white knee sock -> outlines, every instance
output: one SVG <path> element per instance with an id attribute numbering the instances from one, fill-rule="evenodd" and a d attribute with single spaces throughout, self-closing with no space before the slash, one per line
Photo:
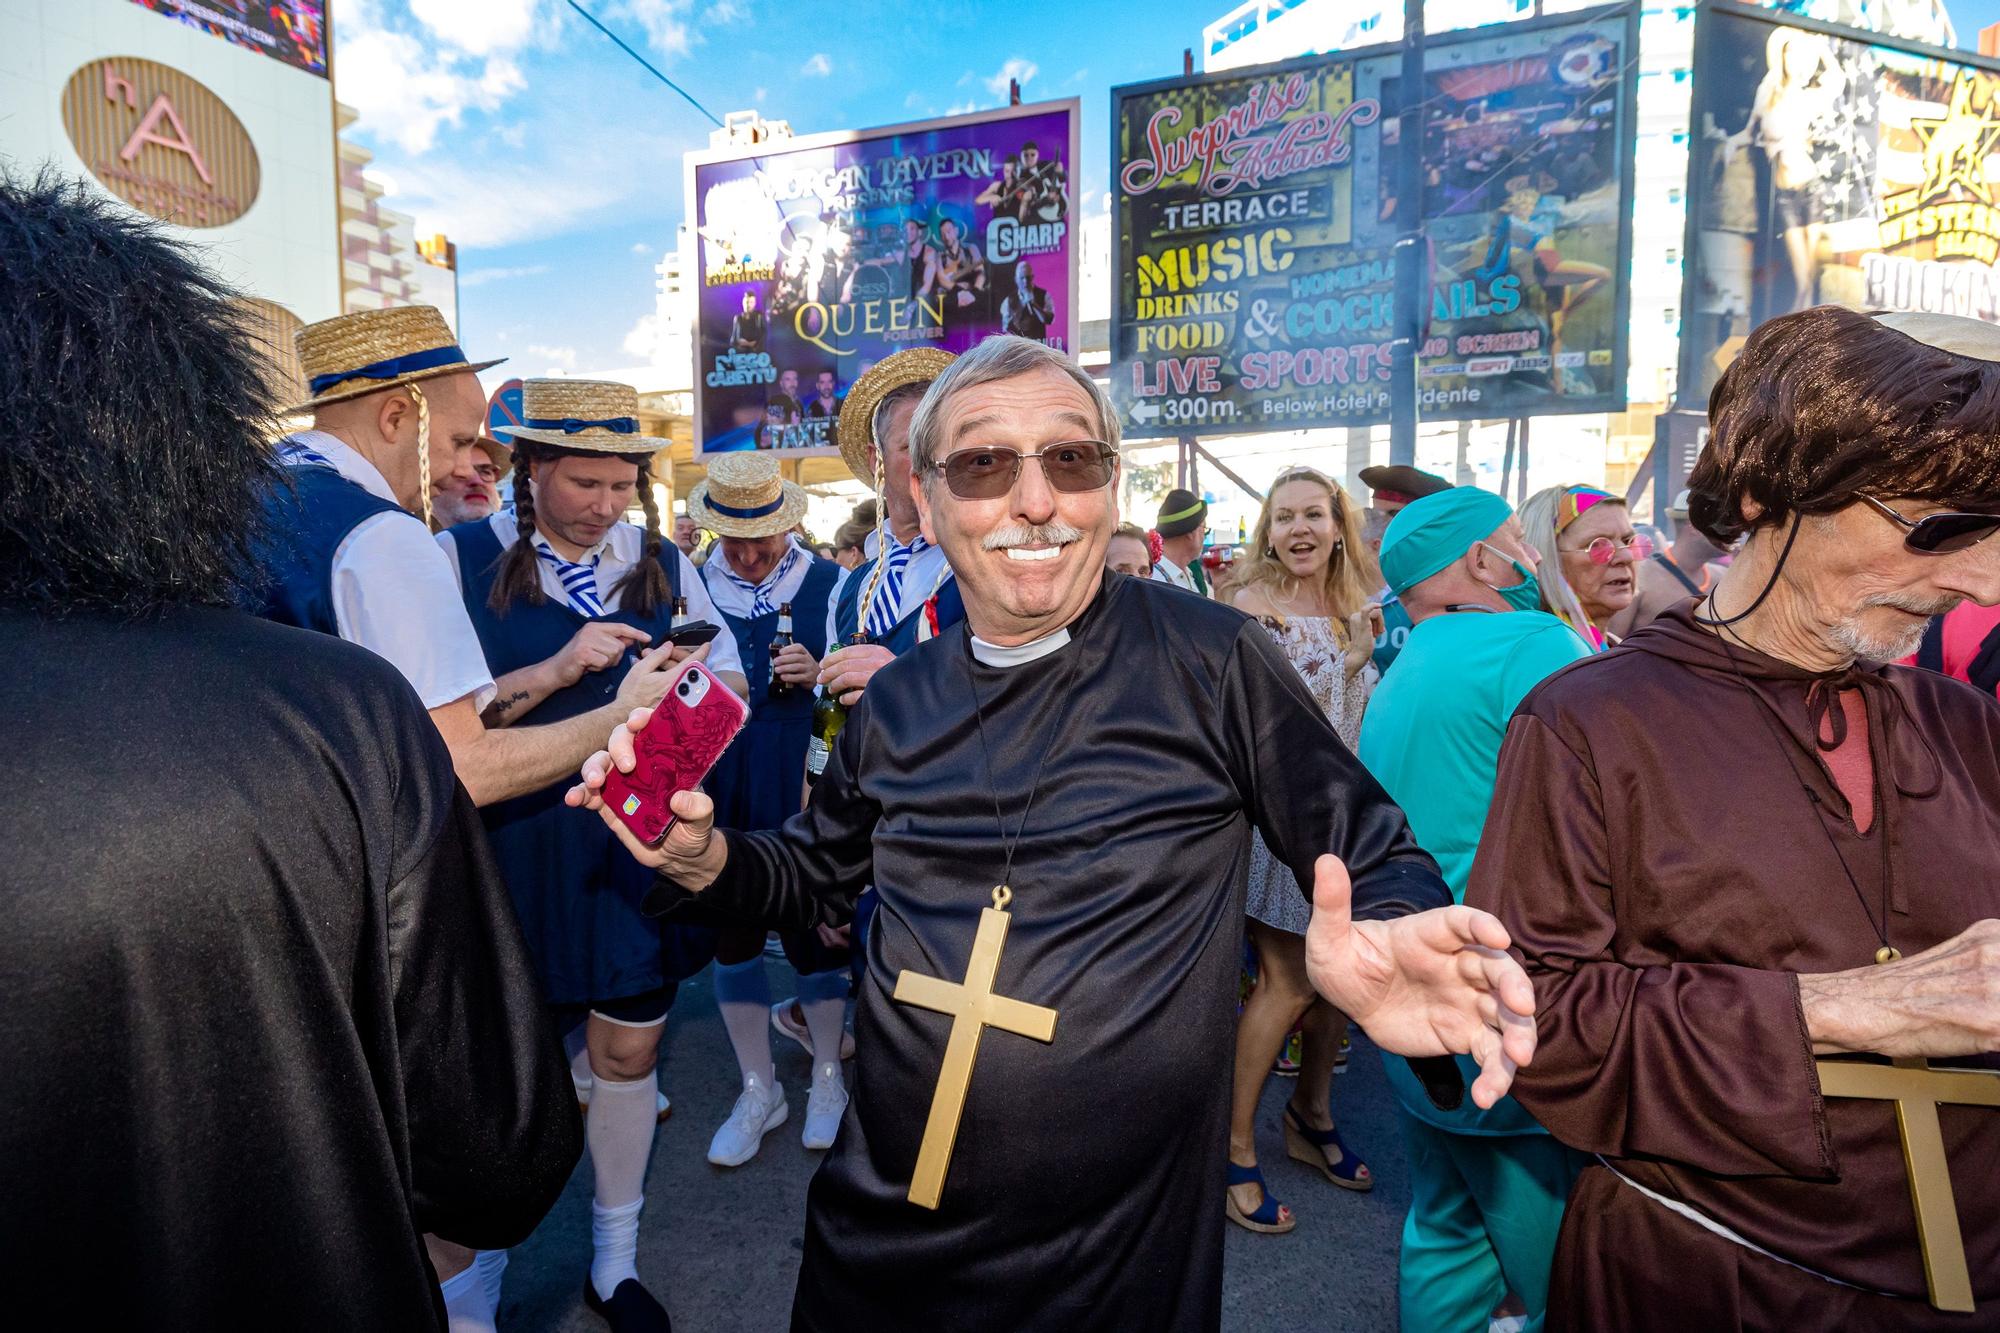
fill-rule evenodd
<path id="1" fill-rule="evenodd" d="M 757 1074 L 768 1088 L 775 1086 L 770 1040 L 770 995 L 761 955 L 740 964 L 715 966 L 715 991 L 720 1011 L 741 1071 L 746 1075 Z"/>
<path id="2" fill-rule="evenodd" d="M 476 1263 L 440 1284 L 445 1303 L 449 1333 L 495 1333 L 493 1309 Z"/>
<path id="3" fill-rule="evenodd" d="M 637 1277 L 635 1259 L 645 1173 L 656 1127 L 656 1076 L 625 1082 L 596 1078 L 586 1132 L 594 1173 L 592 1281 L 602 1299 L 608 1300 L 620 1281 Z"/>
<path id="4" fill-rule="evenodd" d="M 479 1273 L 488 1298 L 488 1305 L 496 1320 L 501 1303 L 501 1296 L 504 1273 L 508 1263 L 509 1250 L 484 1250 L 477 1252 L 472 1271 Z"/>
<path id="5" fill-rule="evenodd" d="M 799 985 L 800 1005 L 813 1047 L 815 1069 L 827 1063 L 840 1064 L 848 976 L 845 969 L 801 977 Z"/>

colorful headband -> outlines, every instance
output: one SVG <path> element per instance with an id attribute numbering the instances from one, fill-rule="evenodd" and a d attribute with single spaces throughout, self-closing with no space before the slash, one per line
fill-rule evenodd
<path id="1" fill-rule="evenodd" d="M 1555 531 L 1560 534 L 1584 514 L 1598 504 L 1616 498 L 1601 489 L 1586 485 L 1579 485 L 1566 488 L 1559 499 L 1556 517 Z"/>

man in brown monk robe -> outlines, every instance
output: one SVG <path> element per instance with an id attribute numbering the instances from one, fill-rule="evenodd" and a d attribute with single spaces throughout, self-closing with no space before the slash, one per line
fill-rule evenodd
<path id="1" fill-rule="evenodd" d="M 2000 704 L 1956 680 L 1882 663 L 1911 652 L 1929 617 L 1965 600 L 2000 602 L 2000 329 L 1955 316 L 1865 315 L 1825 306 L 1773 320 L 1757 330 L 1713 394 L 1711 439 L 1692 477 L 1692 521 L 1719 544 L 1747 534 L 1746 548 L 1707 598 L 1670 610 L 1613 651 L 1560 673 L 1527 697 L 1511 725 L 1467 903 L 1499 915 L 1536 984 L 1541 1047 L 1513 1084 L 1517 1098 L 1559 1139 L 1599 1157 L 1575 1185 L 1557 1248 L 1548 1329 L 1992 1328 L 2000 1307 L 2000 1105 L 1962 1104 L 2000 1080 L 1969 1075 L 1937 1110 L 1975 1316 L 1933 1308 L 1894 1104 L 1851 1095 L 1839 1059 L 1921 1058 L 1955 1068 L 2000 1068 Z M 1954 1247 L 1929 1226 L 1933 1260 Z"/>

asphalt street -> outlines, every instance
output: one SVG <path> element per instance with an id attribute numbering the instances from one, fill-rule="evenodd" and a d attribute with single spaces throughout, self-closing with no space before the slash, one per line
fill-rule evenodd
<path id="1" fill-rule="evenodd" d="M 763 1333 L 785 1329 L 802 1246 L 806 1185 L 821 1156 L 799 1145 L 810 1059 L 796 1044 L 773 1036 L 777 1071 L 793 1110 L 789 1122 L 767 1136 L 759 1156 L 738 1169 L 715 1168 L 705 1160 L 708 1141 L 733 1104 L 740 1082 L 706 974 L 683 985 L 661 1051 L 662 1086 L 673 1100 L 672 1114 L 660 1130 L 649 1172 L 638 1258 L 639 1274 L 668 1307 L 678 1333 Z M 1378 1055 L 1357 1032 L 1348 1072 L 1335 1080 L 1335 1110 L 1345 1137 L 1372 1167 L 1378 1184 L 1366 1195 L 1337 1189 L 1312 1169 L 1286 1157 L 1279 1119 L 1293 1082 L 1273 1077 L 1266 1086 L 1258 1127 L 1261 1158 L 1271 1190 L 1300 1216 L 1300 1226 L 1285 1236 L 1260 1236 L 1227 1226 L 1223 1328 L 1244 1333 L 1272 1330 L 1394 1330 L 1397 1246 L 1408 1195 L 1402 1136 Z M 498 1320 L 502 1333 L 600 1333 L 606 1326 L 581 1301 L 590 1257 L 590 1167 L 587 1154 L 559 1202 L 534 1237 L 511 1253 Z M 789 995 L 793 975 L 783 961 L 767 961 L 773 996 Z"/>

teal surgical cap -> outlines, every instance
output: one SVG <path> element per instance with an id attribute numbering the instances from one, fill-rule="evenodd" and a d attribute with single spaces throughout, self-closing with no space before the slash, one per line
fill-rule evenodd
<path id="1" fill-rule="evenodd" d="M 1398 595 L 1438 573 L 1463 556 L 1473 543 L 1487 539 L 1514 515 L 1511 507 L 1501 496 L 1472 487 L 1456 487 L 1415 500 L 1397 513 L 1389 524 L 1380 550 L 1380 566 L 1391 591 Z"/>

